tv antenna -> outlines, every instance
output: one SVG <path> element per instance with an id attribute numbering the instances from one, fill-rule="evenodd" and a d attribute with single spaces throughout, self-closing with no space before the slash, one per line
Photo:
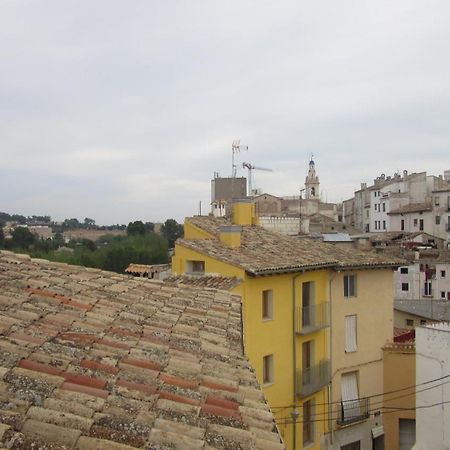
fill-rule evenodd
<path id="1" fill-rule="evenodd" d="M 240 140 L 234 140 L 232 143 L 232 175 L 231 173 L 232 178 L 235 178 L 237 173 L 237 168 L 235 162 L 235 154 L 240 152 L 242 150 L 248 150 L 248 146 L 240 144 Z"/>

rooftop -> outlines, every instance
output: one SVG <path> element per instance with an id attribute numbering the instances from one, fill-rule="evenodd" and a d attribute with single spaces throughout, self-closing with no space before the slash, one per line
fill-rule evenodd
<path id="1" fill-rule="evenodd" d="M 450 302 L 443 300 L 445 301 L 430 299 L 432 300 L 424 300 L 394 300 L 394 309 L 400 311 L 404 312 L 432 320 L 441 321 L 450 321 Z"/>
<path id="2" fill-rule="evenodd" d="M 0 447 L 56 449 L 197 449 L 284 448 L 274 430 L 274 419 L 257 382 L 254 372 L 242 352 L 240 309 L 239 298 L 223 291 L 176 286 L 104 271 L 33 259 L 0 250 Z"/>
<path id="3" fill-rule="evenodd" d="M 428 201 L 423 203 L 412 203 L 390 211 L 387 215 L 397 214 L 410 213 L 427 211 L 431 211 L 432 209 L 431 205 Z"/>
<path id="4" fill-rule="evenodd" d="M 203 239 L 189 240 L 181 239 L 176 242 L 180 245 L 189 248 L 201 253 L 242 268 L 251 275 L 279 272 L 291 272 L 302 269 L 325 267 L 345 268 L 360 267 L 395 267 L 404 262 L 387 256 L 368 251 L 363 252 L 353 249 L 344 248 L 321 242 L 296 238 L 275 233 L 258 226 L 242 226 L 241 245 L 235 248 L 228 247 L 218 239 L 220 226 L 232 225 L 226 218 L 202 217 L 197 217 L 185 219 L 211 235 L 211 239 Z"/>
<path id="5" fill-rule="evenodd" d="M 166 284 L 174 284 L 178 286 L 191 286 L 215 289 L 228 291 L 240 284 L 241 280 L 235 277 L 227 277 L 211 274 L 201 276 L 195 275 L 178 275 L 169 277 L 165 280 Z"/>

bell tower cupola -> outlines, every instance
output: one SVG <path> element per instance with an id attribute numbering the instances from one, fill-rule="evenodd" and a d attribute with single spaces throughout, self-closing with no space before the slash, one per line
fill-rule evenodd
<path id="1" fill-rule="evenodd" d="M 311 154 L 309 165 L 308 175 L 305 180 L 305 190 L 306 196 L 305 194 L 306 199 L 320 199 L 319 192 L 319 178 L 316 174 L 315 168 L 315 164 L 313 158 L 313 154 Z"/>

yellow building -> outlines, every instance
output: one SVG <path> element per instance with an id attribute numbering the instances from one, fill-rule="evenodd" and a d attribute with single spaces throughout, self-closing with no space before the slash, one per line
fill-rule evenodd
<path id="1" fill-rule="evenodd" d="M 315 241 L 298 239 L 273 233 L 257 226 L 253 204 L 246 199 L 234 204 L 232 219 L 207 217 L 186 218 L 184 239 L 177 241 L 172 266 L 173 272 L 196 274 L 215 273 L 239 278 L 243 281 L 233 289 L 242 299 L 245 350 L 276 418 L 279 429 L 289 449 L 345 448 L 345 435 L 338 439 L 340 447 L 333 447 L 338 430 L 367 419 L 365 413 L 357 417 L 354 399 L 345 397 L 355 391 L 341 392 L 341 377 L 349 376 L 344 367 L 333 365 L 330 357 L 344 353 L 341 358 L 354 375 L 361 362 L 367 363 L 362 350 L 357 358 L 349 353 L 358 353 L 357 342 L 360 332 L 364 335 L 362 344 L 371 346 L 362 328 L 365 320 L 372 321 L 375 328 L 379 324 L 379 337 L 384 340 L 378 349 L 380 355 L 370 351 L 368 357 L 381 359 L 381 345 L 392 339 L 392 269 L 398 265 L 379 256 L 333 246 Z M 365 291 L 375 292 L 382 292 L 374 305 L 366 305 Z M 390 314 L 376 319 L 373 312 L 381 306 L 383 313 L 390 308 Z M 347 320 L 354 310 L 364 310 L 359 322 L 356 317 Z M 382 391 L 382 371 L 379 369 L 379 385 L 373 388 Z M 390 285 L 390 295 L 385 295 L 388 290 L 379 285 Z M 330 327 L 331 317 L 336 323 L 336 330 Z M 342 399 L 354 402 L 342 406 Z M 345 410 L 344 418 L 336 414 Z M 330 300 L 338 306 L 330 308 Z M 337 388 L 332 390 L 335 376 Z"/>

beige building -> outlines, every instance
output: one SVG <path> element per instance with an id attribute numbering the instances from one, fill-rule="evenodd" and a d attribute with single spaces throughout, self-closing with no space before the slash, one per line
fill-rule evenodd
<path id="1" fill-rule="evenodd" d="M 387 268 L 375 270 L 362 270 L 356 268 L 352 271 L 335 273 L 330 279 L 331 326 L 330 330 L 332 371 L 331 400 L 337 406 L 333 413 L 332 433 L 329 437 L 332 449 L 354 448 L 382 450 L 383 436 L 382 426 L 384 418 L 381 413 L 382 409 L 377 400 L 372 404 L 371 396 L 383 392 L 383 347 L 393 339 L 393 312 L 392 301 L 393 295 L 392 270 Z M 345 285 L 351 281 L 354 287 L 354 296 L 345 296 Z M 342 403 L 342 399 L 357 399 L 355 400 Z"/>
<path id="2" fill-rule="evenodd" d="M 412 341 L 403 343 L 391 343 L 386 345 L 383 349 L 383 377 L 384 395 L 375 399 L 379 405 L 382 400 L 382 407 L 386 414 L 383 415 L 383 420 L 385 435 L 385 450 L 396 450 L 411 449 L 415 442 L 415 406 L 416 362 L 415 345 Z"/>

